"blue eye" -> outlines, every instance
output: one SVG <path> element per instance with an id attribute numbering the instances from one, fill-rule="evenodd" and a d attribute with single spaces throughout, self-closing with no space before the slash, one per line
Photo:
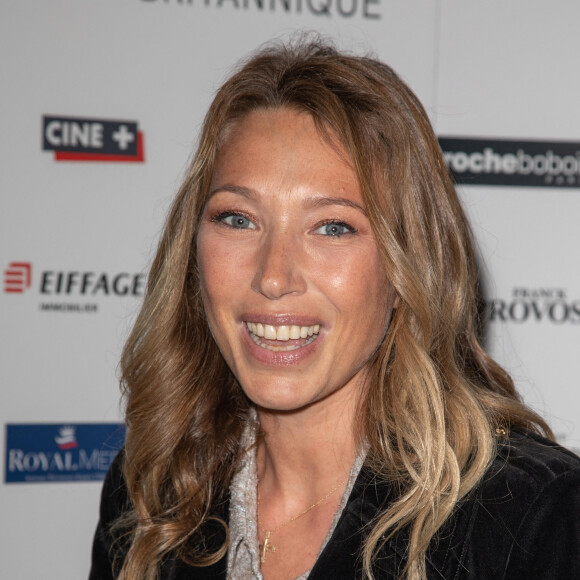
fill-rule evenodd
<path id="1" fill-rule="evenodd" d="M 255 229 L 255 225 L 249 219 L 242 215 L 238 214 L 228 214 L 219 217 L 220 221 L 233 228 L 238 229 Z"/>
<path id="2" fill-rule="evenodd" d="M 347 224 L 342 222 L 331 222 L 323 225 L 319 227 L 316 231 L 316 233 L 327 236 L 334 237 L 338 237 L 355 232 L 353 228 Z"/>

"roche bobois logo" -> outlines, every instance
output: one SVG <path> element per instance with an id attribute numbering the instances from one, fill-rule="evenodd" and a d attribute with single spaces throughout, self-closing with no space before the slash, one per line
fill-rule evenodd
<path id="1" fill-rule="evenodd" d="M 566 142 L 493 139 L 482 139 L 447 137 L 440 137 L 439 141 L 447 166 L 457 181 L 466 185 L 485 185 L 539 187 L 580 188 L 580 142 Z"/>
<path id="2" fill-rule="evenodd" d="M 132 162 L 144 162 L 144 136 L 136 121 L 56 116 L 44 115 L 42 125 L 42 148 L 46 151 L 54 151 L 55 160 L 60 161 Z"/>
<path id="3" fill-rule="evenodd" d="M 92 423 L 68 424 L 6 424 L 6 452 L 5 483 L 84 481 L 102 480 L 108 470 L 111 463 L 123 445 L 125 436 L 125 426 L 119 423 Z"/>
<path id="4" fill-rule="evenodd" d="M 5 270 L 4 273 L 4 291 L 7 293 L 22 293 L 31 287 L 32 279 L 32 265 L 28 262 L 11 262 Z"/>

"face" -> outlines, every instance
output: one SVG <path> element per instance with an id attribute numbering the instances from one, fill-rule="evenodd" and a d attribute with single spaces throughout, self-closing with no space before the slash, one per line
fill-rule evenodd
<path id="1" fill-rule="evenodd" d="M 210 193 L 197 239 L 202 294 L 209 326 L 221 352 L 249 398 L 263 410 L 293 411 L 337 400 L 355 400 L 362 387 L 365 366 L 385 335 L 394 301 L 394 292 L 387 280 L 356 177 L 343 149 L 323 141 L 309 115 L 284 109 L 254 111 L 230 127 L 216 162 Z"/>

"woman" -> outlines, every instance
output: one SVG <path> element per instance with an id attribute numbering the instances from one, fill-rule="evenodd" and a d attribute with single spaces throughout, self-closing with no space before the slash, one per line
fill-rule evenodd
<path id="1" fill-rule="evenodd" d="M 469 231 L 427 116 L 417 98 L 389 67 L 375 60 L 344 55 L 317 41 L 267 48 L 254 56 L 220 88 L 206 117 L 197 154 L 174 203 L 150 275 L 146 299 L 121 360 L 129 430 L 124 451 L 114 463 L 104 485 L 100 521 L 95 537 L 91 578 L 220 578 L 237 579 L 408 578 L 578 578 L 580 459 L 554 444 L 548 426 L 519 400 L 510 377 L 484 353 L 478 341 L 476 272 Z"/>

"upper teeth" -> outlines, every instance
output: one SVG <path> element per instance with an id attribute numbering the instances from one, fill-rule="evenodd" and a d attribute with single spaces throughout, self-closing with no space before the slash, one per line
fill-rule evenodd
<path id="1" fill-rule="evenodd" d="M 305 326 L 291 325 L 287 325 L 275 326 L 266 324 L 250 322 L 246 322 L 246 324 L 251 333 L 255 334 L 256 336 L 271 340 L 286 341 L 292 339 L 307 338 L 315 334 L 318 334 L 320 330 L 320 325 Z"/>

